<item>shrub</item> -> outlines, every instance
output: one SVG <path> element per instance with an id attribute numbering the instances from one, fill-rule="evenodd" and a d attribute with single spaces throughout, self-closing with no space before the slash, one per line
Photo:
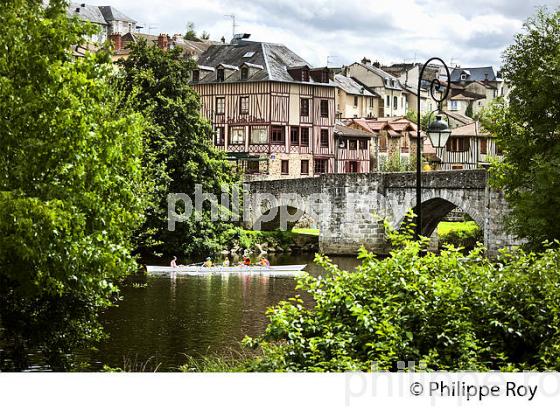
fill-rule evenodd
<path id="1" fill-rule="evenodd" d="M 438 232 L 440 244 L 446 245 L 453 245 L 457 247 L 462 247 L 469 250 L 474 249 L 477 243 L 483 241 L 483 232 L 479 226 L 473 221 L 469 221 L 465 222 L 443 222 L 438 225 Z"/>
<path id="2" fill-rule="evenodd" d="M 353 272 L 341 270 L 326 257 L 317 255 L 316 262 L 325 268 L 327 274 L 315 278 L 305 273 L 297 279 L 297 288 L 308 293 L 315 301 L 307 307 L 299 296 L 284 302 L 268 310 L 269 325 L 261 337 L 245 339 L 245 345 L 262 349 L 262 355 L 249 363 L 247 370 L 264 371 L 367 371 L 374 365 L 381 370 L 396 370 L 398 361 L 423 362 L 426 368 L 432 370 L 560 370 L 560 343 L 559 324 L 560 298 L 559 287 L 560 251 L 558 243 L 550 244 L 545 252 L 539 254 L 518 250 L 502 253 L 496 262 L 483 258 L 483 249 L 478 247 L 465 255 L 451 245 L 439 255 L 425 251 L 428 240 L 413 241 L 410 236 L 389 233 L 394 242 L 399 244 L 385 260 L 362 249 L 359 256 L 363 263 Z"/>

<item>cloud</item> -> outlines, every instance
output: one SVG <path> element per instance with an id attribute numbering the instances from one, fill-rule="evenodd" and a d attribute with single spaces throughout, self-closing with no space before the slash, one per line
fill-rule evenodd
<path id="1" fill-rule="evenodd" d="M 210 33 L 212 39 L 230 38 L 232 30 L 231 19 L 225 15 L 235 14 L 239 32 L 251 32 L 253 40 L 283 43 L 313 65 L 326 65 L 327 59 L 333 64 L 347 64 L 365 57 L 387 63 L 421 61 L 435 55 L 441 57 L 446 61 L 465 66 L 482 65 L 500 65 L 500 57 L 505 47 L 513 42 L 513 35 L 521 30 L 523 21 L 534 12 L 537 2 L 530 0 L 451 0 L 444 2 L 432 0 L 395 0 L 391 1 L 335 0 L 163 0 L 156 3 L 151 0 L 112 0 L 111 4 L 145 24 L 157 25 L 151 32 L 184 33 L 187 22 L 193 21 L 199 31 L 205 30 Z M 541 0 L 538 4 L 556 5 L 558 0 Z"/>

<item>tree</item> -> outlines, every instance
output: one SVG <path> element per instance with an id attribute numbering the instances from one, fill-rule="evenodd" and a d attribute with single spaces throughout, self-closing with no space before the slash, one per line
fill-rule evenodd
<path id="1" fill-rule="evenodd" d="M 51 0 L 46 8 L 38 0 L 11 0 L 0 9 L 0 229 L 0 369 L 26 369 L 28 355 L 33 352 L 54 370 L 67 369 L 71 364 L 68 354 L 75 350 L 89 347 L 104 335 L 96 314 L 112 304 L 118 294 L 117 282 L 136 267 L 130 253 L 132 231 L 141 222 L 143 189 L 141 169 L 143 118 L 126 107 L 108 80 L 113 70 L 108 52 L 102 51 L 77 59 L 72 56 L 72 45 L 84 44 L 84 36 L 94 33 L 94 27 L 68 18 L 64 0 Z"/>
<path id="2" fill-rule="evenodd" d="M 469 101 L 468 105 L 465 111 L 465 116 L 470 117 L 468 118 L 473 118 L 473 102 L 471 101 Z"/>
<path id="3" fill-rule="evenodd" d="M 208 122 L 201 117 L 199 97 L 189 85 L 189 81 L 194 62 L 183 58 L 178 49 L 163 51 L 156 47 L 150 47 L 144 41 L 133 46 L 128 59 L 120 63 L 122 68 L 119 85 L 125 94 L 134 98 L 136 108 L 152 121 L 144 163 L 150 168 L 156 170 L 154 182 L 156 194 L 147 213 L 147 219 L 142 231 L 139 244 L 143 249 L 167 254 L 176 253 L 192 256 L 203 255 L 216 250 L 221 244 L 221 234 L 232 226 L 228 222 L 211 221 L 210 211 L 206 207 L 200 220 L 191 219 L 178 224 L 174 233 L 167 230 L 167 194 L 172 193 L 186 193 L 192 197 L 196 184 L 201 184 L 204 192 L 216 194 L 220 199 L 221 187 L 237 182 L 237 177 L 226 160 L 225 153 L 215 149 L 212 142 L 212 130 Z"/>
<path id="4" fill-rule="evenodd" d="M 199 41 L 200 41 L 195 30 L 195 24 L 192 22 L 188 22 L 187 25 L 187 30 L 184 37 L 186 40 Z"/>
<path id="5" fill-rule="evenodd" d="M 504 154 L 503 161 L 492 168 L 493 183 L 503 190 L 512 210 L 506 224 L 514 234 L 528 239 L 530 246 L 541 247 L 543 240 L 560 238 L 560 221 L 558 214 L 560 205 L 560 9 L 550 13 L 545 9 L 541 9 L 524 24 L 524 32 L 515 36 L 515 43 L 504 52 L 503 76 L 511 86 L 509 102 L 499 98 L 485 113 L 484 126 L 495 134 Z"/>

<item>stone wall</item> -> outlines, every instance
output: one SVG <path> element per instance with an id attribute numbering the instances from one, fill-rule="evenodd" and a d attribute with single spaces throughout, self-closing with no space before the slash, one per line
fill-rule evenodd
<path id="1" fill-rule="evenodd" d="M 382 220 L 386 219 L 396 228 L 402 223 L 408 211 L 416 206 L 416 174 L 407 173 L 330 174 L 315 178 L 252 182 L 249 186 L 250 193 L 270 195 L 277 199 L 276 208 L 299 209 L 302 214 L 315 215 L 320 231 L 319 243 L 321 251 L 327 254 L 355 254 L 361 245 L 377 253 L 386 253 L 388 248 Z M 453 209 L 457 207 L 470 215 L 484 231 L 484 240 L 490 254 L 494 256 L 499 248 L 520 243 L 504 232 L 502 220 L 508 209 L 502 193 L 488 187 L 486 170 L 469 170 L 465 171 L 443 171 L 422 173 L 422 199 L 423 203 L 422 234 L 430 237 L 440 221 Z M 258 207 L 252 205 L 248 222 L 251 226 L 259 217 Z M 295 200 L 286 195 L 291 193 L 304 198 L 303 202 Z M 268 225 L 275 226 L 276 219 Z"/>

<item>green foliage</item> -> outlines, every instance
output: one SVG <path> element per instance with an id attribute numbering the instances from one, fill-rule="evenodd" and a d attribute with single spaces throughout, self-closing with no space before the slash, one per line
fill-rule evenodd
<path id="1" fill-rule="evenodd" d="M 465 115 L 468 117 L 473 118 L 473 102 L 471 101 L 469 101 L 468 105 L 465 111 Z"/>
<path id="2" fill-rule="evenodd" d="M 474 248 L 478 242 L 483 242 L 483 233 L 480 227 L 473 221 L 469 221 L 465 222 L 441 222 L 438 226 L 439 244 L 444 244 L 453 245 L 457 247 L 462 247 L 469 250 Z"/>
<path id="3" fill-rule="evenodd" d="M 552 12 L 542 9 L 525 23 L 523 33 L 516 35 L 514 44 L 505 51 L 503 72 L 512 89 L 508 101 L 497 99 L 485 113 L 482 124 L 496 136 L 504 154 L 503 162 L 494 164 L 491 170 L 493 184 L 504 191 L 512 210 L 507 222 L 511 231 L 518 236 L 527 238 L 533 248 L 542 248 L 543 240 L 560 238 L 560 225 L 557 213 L 560 205 L 560 8 Z"/>
<path id="4" fill-rule="evenodd" d="M 360 252 L 361 265 L 354 272 L 342 271 L 326 257 L 318 256 L 315 261 L 325 268 L 326 274 L 317 278 L 304 274 L 297 279 L 297 288 L 313 297 L 313 303 L 307 305 L 298 297 L 280 303 L 267 312 L 270 323 L 261 337 L 244 339 L 245 346 L 262 349 L 262 354 L 246 365 L 246 370 L 263 371 L 341 371 L 396 370 L 399 361 L 413 361 L 429 370 L 560 370 L 560 296 L 557 290 L 560 285 L 560 250 L 557 242 L 540 255 L 519 250 L 502 254 L 496 264 L 483 257 L 483 249 L 477 248 L 465 255 L 452 246 L 437 255 L 426 251 L 427 237 L 419 243 L 411 239 L 410 229 L 403 234 L 389 233 L 391 240 L 398 244 L 388 258 L 380 259 L 363 248 Z"/>
<path id="5" fill-rule="evenodd" d="M 196 41 L 200 41 L 195 30 L 195 24 L 192 22 L 188 22 L 187 25 L 187 30 L 184 37 L 187 40 Z M 207 34 L 205 31 L 202 35 Z"/>
<path id="6" fill-rule="evenodd" d="M 380 172 L 408 172 L 416 170 L 416 156 L 412 155 L 409 157 L 401 157 L 400 152 L 395 152 L 383 161 L 380 161 Z"/>
<path id="7" fill-rule="evenodd" d="M 229 246 L 234 246 L 236 245 L 243 249 L 249 249 L 257 251 L 256 245 L 266 243 L 278 245 L 284 248 L 293 245 L 293 241 L 296 234 L 290 231 L 275 230 L 273 231 L 262 231 L 246 230 L 238 227 L 234 227 L 224 231 L 220 242 Z"/>
<path id="8" fill-rule="evenodd" d="M 426 113 L 422 115 L 421 114 L 420 122 L 421 130 L 426 131 L 428 126 L 428 122 L 430 119 L 430 113 Z M 417 112 L 413 111 L 408 111 L 406 114 L 405 118 L 414 123 L 415 124 L 417 124 Z"/>
<path id="9" fill-rule="evenodd" d="M 67 17 L 65 1 L 53 0 L 45 8 L 40 1 L 14 0 L 3 4 L 0 13 L 0 139 L 0 287 L 0 369 L 18 370 L 27 368 L 29 354 L 33 353 L 56 371 L 70 367 L 69 355 L 75 348 L 87 348 L 102 337 L 102 329 L 97 320 L 97 312 L 111 305 L 118 292 L 116 283 L 136 267 L 130 253 L 132 232 L 141 221 L 144 191 L 141 168 L 143 117 L 130 111 L 108 81 L 113 71 L 109 54 L 103 51 L 77 59 L 72 58 L 71 46 L 84 43 L 83 36 L 95 32 L 93 27 Z"/>
<path id="10" fill-rule="evenodd" d="M 200 183 L 203 192 L 215 194 L 220 199 L 222 185 L 232 185 L 238 179 L 225 158 L 225 154 L 214 148 L 211 139 L 211 126 L 200 116 L 200 100 L 188 83 L 195 62 L 183 58 L 179 49 L 164 51 L 156 47 L 149 46 L 144 42 L 133 45 L 128 60 L 120 62 L 121 68 L 119 86 L 125 94 L 133 99 L 135 108 L 152 120 L 148 135 L 148 149 L 144 159 L 145 168 L 152 170 L 152 179 L 155 194 L 147 211 L 147 220 L 139 236 L 139 246 L 144 250 L 167 253 L 197 256 L 220 250 L 222 233 L 232 226 L 228 223 L 210 220 L 210 206 L 207 201 L 201 220 L 196 221 L 194 217 L 185 222 L 178 223 L 175 232 L 167 231 L 167 194 L 172 193 L 186 193 L 194 200 L 195 185 Z"/>

